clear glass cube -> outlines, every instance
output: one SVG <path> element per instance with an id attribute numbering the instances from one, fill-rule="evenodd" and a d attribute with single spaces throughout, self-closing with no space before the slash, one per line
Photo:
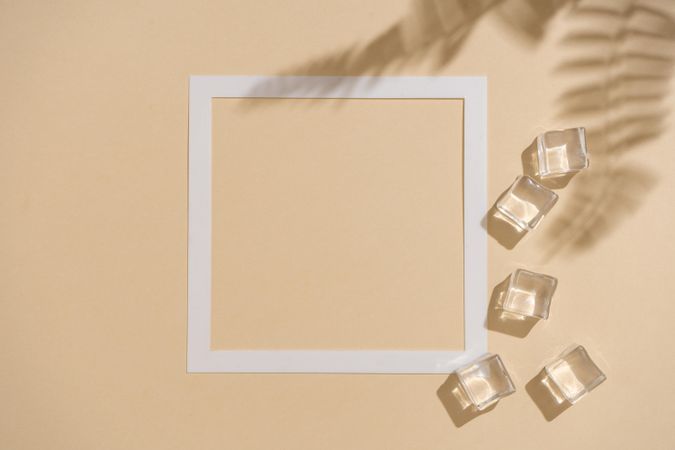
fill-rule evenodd
<path id="1" fill-rule="evenodd" d="M 553 277 L 546 275 L 521 269 L 518 269 L 511 274 L 508 286 L 500 305 L 501 309 L 509 313 L 522 317 L 531 317 L 539 319 L 548 319 L 551 301 L 557 285 L 557 279 Z"/>
<path id="2" fill-rule="evenodd" d="M 515 387 L 499 356 L 495 354 L 489 354 L 456 371 L 459 383 L 466 396 L 470 401 L 479 411 L 487 408 L 501 399 L 515 392 Z"/>
<path id="3" fill-rule="evenodd" d="M 604 374 L 591 359 L 585 349 L 581 346 L 576 345 L 567 350 L 556 360 L 545 367 L 545 371 L 552 382 L 566 400 L 573 404 L 579 400 L 586 394 L 603 382 L 607 378 Z"/>
<path id="4" fill-rule="evenodd" d="M 558 200 L 558 195 L 554 192 L 538 183 L 528 176 L 518 176 L 514 182 L 506 192 L 500 197 L 495 205 L 496 209 L 511 223 L 520 231 L 527 231 L 535 228 L 546 214 L 548 213 Z"/>
<path id="5" fill-rule="evenodd" d="M 537 147 L 538 175 L 542 178 L 548 178 L 564 176 L 569 174 L 578 172 L 588 167 L 589 163 L 585 135 L 585 129 L 581 127 L 562 130 L 553 130 L 542 134 L 537 137 Z"/>

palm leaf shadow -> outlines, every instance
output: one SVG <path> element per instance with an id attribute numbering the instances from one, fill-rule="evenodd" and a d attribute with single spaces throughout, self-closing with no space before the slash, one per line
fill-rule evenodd
<path id="1" fill-rule="evenodd" d="M 347 95 L 351 86 L 350 76 L 376 76 L 386 72 L 403 71 L 408 64 L 434 59 L 434 66 L 438 71 L 453 60 L 475 27 L 487 13 L 494 12 L 506 24 L 534 43 L 542 39 L 552 18 L 564 10 L 569 10 L 571 27 L 559 44 L 561 48 L 572 50 L 572 56 L 561 61 L 555 72 L 577 80 L 557 98 L 557 118 L 585 125 L 593 163 L 592 171 L 576 178 L 565 195 L 572 198 L 548 227 L 547 241 L 553 254 L 565 248 L 583 250 L 595 244 L 635 210 L 654 183 L 654 175 L 645 168 L 631 167 L 621 160 L 624 155 L 659 137 L 665 128 L 665 119 L 669 111 L 663 103 L 669 92 L 673 69 L 675 42 L 674 0 L 413 0 L 408 14 L 367 42 L 354 44 L 281 70 L 279 75 L 339 76 L 332 87 L 306 79 L 299 83 L 283 79 L 259 84 L 250 91 L 250 97 L 265 97 L 271 82 L 275 92 L 306 97 L 322 94 L 322 90 L 340 88 Z M 260 103 L 243 100 L 243 108 L 254 108 Z"/>
<path id="2" fill-rule="evenodd" d="M 350 83 L 349 76 L 376 76 L 388 71 L 399 71 L 408 65 L 422 61 L 432 61 L 435 70 L 440 70 L 453 60 L 479 21 L 489 12 L 496 9 L 499 17 L 512 28 L 521 32 L 534 41 L 542 37 L 544 27 L 554 15 L 569 0 L 412 0 L 408 14 L 364 44 L 354 44 L 328 54 L 289 67 L 279 72 L 280 75 L 325 76 L 339 76 L 334 85 L 319 83 L 314 84 L 308 78 L 298 82 L 290 80 L 276 80 L 263 82 L 254 87 L 248 95 L 252 97 L 265 97 L 266 92 L 281 92 L 286 96 L 300 95 L 310 97 L 314 94 L 319 95 L 326 91 L 341 88 L 346 95 L 349 91 Z M 255 107 L 257 102 L 243 102 L 244 107 Z"/>
<path id="3" fill-rule="evenodd" d="M 558 117 L 586 124 L 588 143 L 593 165 L 592 171 L 575 180 L 566 196 L 571 197 L 564 208 L 548 228 L 546 241 L 551 255 L 563 249 L 579 251 L 588 249 L 607 235 L 640 206 L 648 192 L 655 184 L 655 175 L 649 170 L 624 160 L 624 155 L 661 136 L 669 111 L 664 102 L 668 97 L 675 58 L 675 20 L 673 16 L 673 1 L 647 2 L 640 0 L 623 2 L 604 2 L 604 7 L 587 7 L 585 2 L 579 2 L 571 11 L 572 18 L 581 18 L 562 40 L 561 45 L 572 50 L 572 56 L 560 63 L 556 71 L 575 74 L 577 81 L 558 97 Z"/>

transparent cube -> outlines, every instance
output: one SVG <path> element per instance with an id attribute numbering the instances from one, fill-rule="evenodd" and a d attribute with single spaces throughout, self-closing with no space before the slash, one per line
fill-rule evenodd
<path id="1" fill-rule="evenodd" d="M 518 269 L 511 274 L 508 286 L 500 305 L 501 309 L 509 313 L 522 317 L 531 317 L 539 319 L 548 319 L 551 301 L 557 285 L 557 279 L 550 276 L 521 269 Z"/>
<path id="2" fill-rule="evenodd" d="M 469 400 L 479 411 L 487 408 L 501 399 L 515 392 L 515 387 L 499 356 L 495 354 L 489 354 L 456 371 L 460 385 L 466 396 Z"/>
<path id="3" fill-rule="evenodd" d="M 556 360 L 545 367 L 545 371 L 552 382 L 566 400 L 573 404 L 579 400 L 586 394 L 603 382 L 607 378 L 604 374 L 590 358 L 584 347 L 578 345 L 572 347 L 567 350 Z"/>
<path id="4" fill-rule="evenodd" d="M 511 223 L 520 231 L 527 231 L 535 228 L 546 214 L 548 213 L 558 200 L 558 195 L 554 192 L 538 183 L 528 176 L 518 176 L 514 182 L 506 192 L 499 198 L 495 206 L 497 210 Z"/>
<path id="5" fill-rule="evenodd" d="M 588 167 L 589 163 L 585 135 L 585 129 L 580 127 L 562 130 L 553 130 L 542 134 L 537 137 L 537 147 L 538 175 L 542 178 L 546 178 L 559 177 L 578 172 Z"/>

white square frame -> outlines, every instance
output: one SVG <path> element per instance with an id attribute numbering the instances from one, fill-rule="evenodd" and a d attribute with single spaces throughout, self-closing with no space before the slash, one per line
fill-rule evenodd
<path id="1" fill-rule="evenodd" d="M 191 373 L 223 372 L 228 373 L 448 373 L 487 352 L 487 233 L 481 222 L 487 208 L 487 82 L 485 77 L 314 77 L 278 76 L 191 76 L 189 96 L 189 221 L 188 244 L 188 318 L 187 371 Z M 211 350 L 211 205 L 212 98 L 312 98 L 335 99 L 359 98 L 386 99 L 462 99 L 464 103 L 464 316 L 464 351 L 329 350 Z"/>

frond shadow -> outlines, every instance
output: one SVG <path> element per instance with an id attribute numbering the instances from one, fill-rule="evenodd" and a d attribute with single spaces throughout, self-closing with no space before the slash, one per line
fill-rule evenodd
<path id="1" fill-rule="evenodd" d="M 325 81 L 313 83 L 311 79 L 294 80 L 280 79 L 262 82 L 251 90 L 249 97 L 268 97 L 267 92 L 282 92 L 284 97 L 297 96 L 307 98 L 318 97 L 327 92 L 342 92 L 346 97 L 353 82 L 349 77 L 356 76 L 377 76 L 386 72 L 402 71 L 407 65 L 423 61 L 431 61 L 435 70 L 440 70 L 453 60 L 478 22 L 489 12 L 497 8 L 499 17 L 513 29 L 535 40 L 542 38 L 544 26 L 558 10 L 570 0 L 412 0 L 408 14 L 366 43 L 356 43 L 331 53 L 292 66 L 280 71 L 278 75 L 313 76 L 336 76 L 334 84 L 326 84 Z M 242 100 L 243 108 L 257 107 L 257 102 Z"/>
<path id="2" fill-rule="evenodd" d="M 557 117 L 586 124 L 588 144 L 592 162 L 592 170 L 578 177 L 567 196 L 572 198 L 547 228 L 549 257 L 562 250 L 583 251 L 593 246 L 612 231 L 639 207 L 656 182 L 655 175 L 645 168 L 623 160 L 624 156 L 660 136 L 665 128 L 665 121 L 670 111 L 664 101 L 668 97 L 675 59 L 675 35 L 674 2 L 664 0 L 660 2 L 637 0 L 619 2 L 579 2 L 570 11 L 571 19 L 582 18 L 561 40 L 560 45 L 571 50 L 571 57 L 562 61 L 555 69 L 560 74 L 575 74 L 577 81 L 559 96 Z"/>
<path id="3" fill-rule="evenodd" d="M 356 80 L 350 77 L 374 77 L 367 81 L 376 84 L 378 75 L 404 72 L 410 65 L 431 62 L 434 70 L 440 70 L 452 62 L 480 21 L 490 12 L 507 25 L 506 29 L 525 37 L 527 42 L 536 43 L 542 40 L 552 19 L 562 12 L 568 14 L 569 29 L 559 42 L 560 53 L 565 56 L 554 70 L 556 74 L 570 79 L 572 83 L 557 99 L 556 118 L 586 127 L 593 169 L 572 181 L 564 195 L 572 198 L 561 211 L 557 211 L 548 229 L 547 242 L 553 254 L 566 249 L 582 251 L 595 244 L 637 208 L 656 181 L 654 174 L 642 167 L 633 166 L 623 160 L 625 155 L 660 137 L 664 131 L 669 110 L 664 101 L 668 96 L 675 63 L 675 0 L 412 0 L 408 13 L 366 42 L 358 42 L 338 50 L 288 67 L 278 74 L 310 77 L 297 82 L 283 77 L 256 85 L 250 93 L 250 97 L 269 97 L 268 92 L 282 92 L 284 97 L 318 98 L 327 91 L 348 95 Z M 312 76 L 334 76 L 333 84 L 311 81 Z M 243 99 L 240 105 L 246 109 L 258 107 L 262 103 Z"/>
<path id="4" fill-rule="evenodd" d="M 614 231 L 622 220 L 634 213 L 641 205 L 649 192 L 655 185 L 654 175 L 643 167 L 628 164 L 612 167 L 611 171 L 599 175 L 590 173 L 580 176 L 575 185 L 574 195 L 566 207 L 565 213 L 550 224 L 548 231 L 552 236 L 557 236 L 548 251 L 550 256 L 566 245 L 577 251 L 584 250 L 594 245 Z"/>

